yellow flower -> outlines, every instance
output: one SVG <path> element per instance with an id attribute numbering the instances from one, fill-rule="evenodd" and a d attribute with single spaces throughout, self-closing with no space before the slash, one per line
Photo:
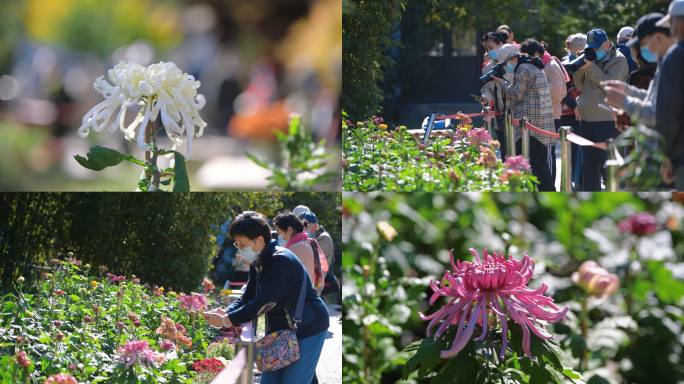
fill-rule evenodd
<path id="1" fill-rule="evenodd" d="M 176 298 L 177 296 L 177 294 L 176 293 L 172 291 L 173 292 L 170 292 L 166 295 L 169 297 Z"/>
<path id="2" fill-rule="evenodd" d="M 30 311 L 26 310 L 25 313 L 26 315 L 30 317 L 34 317 L 34 313 Z"/>
<path id="3" fill-rule="evenodd" d="M 227 295 L 230 295 L 232 292 L 232 290 L 220 290 L 220 293 Z"/>
<path id="4" fill-rule="evenodd" d="M 394 237 L 395 237 L 399 234 L 397 232 L 388 222 L 384 221 L 379 221 L 376 226 L 378 233 L 388 241 L 392 241 Z"/>
<path id="5" fill-rule="evenodd" d="M 380 123 L 379 128 L 384 131 L 385 130 L 389 127 L 385 124 L 381 124 Z"/>
<path id="6" fill-rule="evenodd" d="M 163 285 L 162 287 L 159 288 L 159 292 L 162 293 L 163 293 L 164 289 Z"/>
<path id="7" fill-rule="evenodd" d="M 99 282 L 95 281 L 91 281 L 90 283 L 93 287 L 97 287 L 99 284 Z"/>

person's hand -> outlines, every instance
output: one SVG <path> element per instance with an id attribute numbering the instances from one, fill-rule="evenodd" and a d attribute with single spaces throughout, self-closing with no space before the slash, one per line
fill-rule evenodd
<path id="1" fill-rule="evenodd" d="M 215 313 L 221 315 L 226 315 L 227 313 L 226 311 L 220 308 L 216 308 L 212 310 L 211 310 L 205 313 Z"/>
<path id="2" fill-rule="evenodd" d="M 584 59 L 585 64 L 580 67 L 580 69 L 584 69 L 588 68 L 591 64 L 592 62 L 588 60 Z"/>
<path id="3" fill-rule="evenodd" d="M 671 161 L 669 158 L 666 158 L 660 168 L 660 172 L 664 182 L 667 184 L 670 184 L 675 181 L 676 177 L 674 173 L 673 174 L 673 169 Z"/>
<path id="4" fill-rule="evenodd" d="M 602 87 L 611 87 L 621 92 L 626 93 L 627 85 L 625 82 L 617 80 L 609 80 L 601 82 Z"/>
<path id="5" fill-rule="evenodd" d="M 489 104 L 489 102 L 487 98 L 483 97 L 476 97 L 475 100 L 479 102 L 484 107 L 488 106 Z"/>
<path id="6" fill-rule="evenodd" d="M 576 119 L 576 121 L 580 121 L 581 120 L 581 116 L 578 105 L 576 108 L 575 106 L 574 112 Z"/>
<path id="7" fill-rule="evenodd" d="M 495 76 L 492 76 L 492 80 L 490 81 L 492 81 L 499 84 L 503 82 L 503 80 L 502 79 Z"/>
<path id="8" fill-rule="evenodd" d="M 230 327 L 232 325 L 227 315 L 221 315 L 216 313 L 208 312 L 203 312 L 202 314 L 205 318 L 209 324 L 215 327 L 221 327 L 226 326 Z M 225 320 L 225 326 L 224 323 L 224 318 Z"/>
<path id="9" fill-rule="evenodd" d="M 606 86 L 604 89 L 606 93 L 606 96 L 603 103 L 616 107 L 620 107 L 624 99 L 627 95 L 622 91 L 617 88 L 610 86 Z"/>

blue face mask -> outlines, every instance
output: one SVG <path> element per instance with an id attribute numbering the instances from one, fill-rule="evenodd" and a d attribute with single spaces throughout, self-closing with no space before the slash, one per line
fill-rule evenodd
<path id="1" fill-rule="evenodd" d="M 515 65 L 510 64 L 512 63 L 507 63 L 505 67 L 505 71 L 508 73 L 513 73 L 515 69 Z"/>
<path id="2" fill-rule="evenodd" d="M 260 254 L 260 252 L 257 252 L 253 251 L 252 247 L 255 243 L 256 239 L 252 241 L 252 243 L 243 250 L 239 248 L 238 254 L 246 261 L 250 263 L 256 260 Z"/>
<path id="3" fill-rule="evenodd" d="M 289 240 L 285 240 L 282 235 L 279 235 L 278 240 L 279 244 L 283 247 L 286 247 L 289 242 Z"/>
<path id="4" fill-rule="evenodd" d="M 597 56 L 597 60 L 595 61 L 599 61 L 601 60 L 606 56 L 606 52 L 602 50 L 598 50 L 600 51 L 596 51 Z"/>
<path id="5" fill-rule="evenodd" d="M 498 56 L 498 50 L 492 50 L 487 53 L 488 57 L 493 60 L 497 60 Z"/>
<path id="6" fill-rule="evenodd" d="M 657 55 L 657 51 L 656 53 L 651 53 L 649 49 L 652 41 L 652 37 L 651 40 L 647 45 L 640 48 L 640 52 L 642 56 L 647 62 L 652 63 L 656 63 L 658 59 Z"/>
<path id="7" fill-rule="evenodd" d="M 311 231 L 310 233 L 308 229 L 305 231 L 307 236 L 311 237 Z"/>

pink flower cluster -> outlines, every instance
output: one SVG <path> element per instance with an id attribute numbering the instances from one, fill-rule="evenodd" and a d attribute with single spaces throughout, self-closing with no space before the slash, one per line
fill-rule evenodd
<path id="1" fill-rule="evenodd" d="M 206 278 L 203 278 L 202 286 L 204 287 L 205 294 L 209 291 L 213 292 L 215 288 L 215 285 L 209 280 L 205 277 Z"/>
<path id="2" fill-rule="evenodd" d="M 451 264 L 455 272 L 451 274 L 447 269 L 440 284 L 433 280 L 430 285 L 434 293 L 429 301 L 432 306 L 439 297 L 447 297 L 449 302 L 432 315 L 426 316 L 419 312 L 420 320 L 430 321 L 427 333 L 429 337 L 433 327 L 439 325 L 435 336 L 440 336 L 452 325 L 457 325 L 457 334 L 450 350 L 441 351 L 441 357 L 446 358 L 456 354 L 465 347 L 472 335 L 477 323 L 482 327 L 482 334 L 472 340 L 481 341 L 488 335 L 488 316 L 498 317 L 502 326 L 503 344 L 500 354 L 502 360 L 506 354 L 508 330 L 507 315 L 522 327 L 523 335 L 523 350 L 528 357 L 533 358 L 530 351 L 530 330 L 540 338 L 549 339 L 554 337 L 533 324 L 539 321 L 545 329 L 545 322 L 553 322 L 564 321 L 569 306 L 560 311 L 551 298 L 543 296 L 548 288 L 544 283 L 539 290 L 532 290 L 526 286 L 532 277 L 536 262 L 525 254 L 523 260 L 519 261 L 510 256 L 506 260 L 500 253 L 489 256 L 485 248 L 483 261 L 474 249 L 468 249 L 475 257 L 475 262 L 463 262 L 459 260 L 454 264 L 453 249 L 451 253 Z"/>
<path id="3" fill-rule="evenodd" d="M 145 340 L 140 341 L 134 340 L 123 345 L 119 352 L 120 354 L 117 358 L 119 362 L 123 364 L 127 367 L 137 363 L 140 364 L 144 364 L 148 367 L 152 364 L 158 365 L 164 362 L 165 358 L 166 358 L 164 354 L 160 353 L 149 347 L 149 343 Z"/>
<path id="4" fill-rule="evenodd" d="M 57 373 L 59 374 L 52 375 L 42 383 L 46 384 L 78 384 L 77 380 L 73 377 L 70 375 L 66 373 Z"/>
<path id="5" fill-rule="evenodd" d="M 456 115 L 457 115 L 456 119 L 460 120 L 459 128 L 460 127 L 464 127 L 468 124 L 470 124 L 472 123 L 472 119 L 468 116 L 459 111 Z"/>
<path id="6" fill-rule="evenodd" d="M 654 215 L 648 212 L 641 212 L 620 221 L 618 225 L 619 230 L 623 232 L 629 232 L 638 236 L 644 236 L 654 233 L 658 228 L 658 224 Z"/>
<path id="7" fill-rule="evenodd" d="M 511 170 L 516 170 L 523 171 L 527 173 L 531 173 L 531 167 L 529 163 L 529 160 L 524 158 L 524 156 L 521 155 L 517 156 L 509 156 L 504 163 L 505 167 Z"/>
<path id="8" fill-rule="evenodd" d="M 207 305 L 207 300 L 205 295 L 199 294 L 194 294 L 190 296 L 180 297 L 178 298 L 181 303 L 180 308 L 188 311 L 194 309 L 200 311 L 206 309 Z"/>
<path id="9" fill-rule="evenodd" d="M 109 273 L 106 274 L 108 282 L 114 283 L 124 281 L 126 280 L 126 276 L 117 276 L 113 274 Z"/>

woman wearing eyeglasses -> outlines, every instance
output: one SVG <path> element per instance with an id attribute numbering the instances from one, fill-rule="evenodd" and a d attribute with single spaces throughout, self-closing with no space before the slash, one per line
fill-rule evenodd
<path id="1" fill-rule="evenodd" d="M 319 297 L 303 264 L 291 251 L 279 245 L 277 240 L 271 239 L 271 230 L 265 217 L 260 213 L 248 211 L 237 216 L 231 223 L 229 229 L 229 236 L 235 240 L 238 253 L 245 261 L 250 263 L 248 283 L 244 294 L 224 310 L 218 309 L 204 314 L 210 325 L 217 326 L 238 326 L 264 315 L 267 335 L 283 330 L 295 329 L 301 358 L 279 370 L 262 372 L 261 384 L 308 384 L 312 381 L 323 346 L 329 324 L 329 316 L 326 306 Z M 302 291 L 302 284 L 306 284 L 301 321 L 297 323 L 293 319 L 298 300 Z"/>

